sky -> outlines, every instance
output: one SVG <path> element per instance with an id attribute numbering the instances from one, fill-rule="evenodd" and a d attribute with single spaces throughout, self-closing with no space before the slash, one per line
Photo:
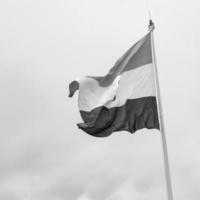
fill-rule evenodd
<path id="1" fill-rule="evenodd" d="M 161 142 L 161 136 L 158 130 L 140 130 L 133 135 L 127 132 L 117 132 L 106 138 L 96 138 L 88 135 L 77 128 L 76 124 L 81 122 L 77 104 L 77 94 L 73 99 L 68 98 L 68 84 L 76 78 L 88 75 L 98 76 L 105 75 L 119 57 L 147 32 L 148 18 L 147 6 L 145 1 L 133 0 L 33 0 L 9 0 L 0 2 L 0 134 L 0 199 L 5 200 L 129 200 L 166 199 L 166 192 Z M 189 1 L 183 0 L 149 0 L 149 7 L 156 26 L 154 34 L 159 77 L 169 155 L 174 199 L 191 200 L 199 200 L 200 196 L 199 186 L 200 182 L 200 130 L 199 126 L 200 118 L 200 81 L 199 77 L 200 49 L 200 3 L 196 0 Z"/>

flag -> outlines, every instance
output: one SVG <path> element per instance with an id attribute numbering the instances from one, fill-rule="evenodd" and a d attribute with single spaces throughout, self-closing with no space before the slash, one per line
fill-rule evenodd
<path id="1" fill-rule="evenodd" d="M 75 92 L 79 89 L 78 104 L 83 123 L 79 123 L 78 127 L 90 135 L 98 137 L 104 137 L 108 136 L 114 132 L 121 131 L 126 131 L 133 133 L 143 128 L 152 129 L 154 128 L 159 129 L 159 125 L 156 95 L 156 89 L 152 55 L 151 40 L 151 32 L 149 32 L 126 52 L 115 64 L 105 76 L 93 77 L 95 76 L 88 76 L 81 79 L 78 79 L 70 83 L 69 88 L 70 93 L 69 96 L 72 97 Z"/>

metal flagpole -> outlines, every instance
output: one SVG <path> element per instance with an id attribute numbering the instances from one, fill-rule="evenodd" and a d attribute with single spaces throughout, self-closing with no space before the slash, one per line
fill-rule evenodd
<path id="1" fill-rule="evenodd" d="M 158 111 L 159 123 L 161 135 L 163 152 L 164 164 L 166 181 L 167 193 L 168 200 L 173 200 L 173 196 L 171 180 L 169 163 L 167 145 L 166 140 L 166 136 L 164 124 L 162 107 L 161 100 L 160 90 L 159 83 L 157 67 L 155 51 L 154 40 L 153 32 L 154 28 L 154 24 L 152 20 L 150 18 L 149 23 L 149 28 L 151 39 L 151 46 L 154 72 L 155 81 L 156 89 L 157 103 Z"/>

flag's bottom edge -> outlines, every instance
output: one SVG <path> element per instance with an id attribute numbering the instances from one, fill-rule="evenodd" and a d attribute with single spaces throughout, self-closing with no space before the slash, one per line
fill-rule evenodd
<path id="1" fill-rule="evenodd" d="M 139 130 L 144 128 L 151 129 L 159 129 L 158 110 L 157 111 L 156 97 L 153 96 L 149 97 L 144 97 L 136 99 L 131 99 L 127 100 L 125 104 L 121 107 L 117 107 L 107 108 L 103 106 L 92 110 L 91 112 L 80 111 L 82 119 L 83 119 L 84 123 L 78 123 L 78 127 L 87 133 L 93 136 L 100 137 L 104 137 L 108 136 L 114 132 L 119 131 L 127 131 L 133 133 Z"/>

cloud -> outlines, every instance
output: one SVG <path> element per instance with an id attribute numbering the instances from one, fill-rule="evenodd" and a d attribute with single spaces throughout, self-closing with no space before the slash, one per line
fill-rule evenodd
<path id="1" fill-rule="evenodd" d="M 6 177 L 1 183 L 0 195 L 8 199 L 21 199 L 30 196 L 31 199 L 44 200 L 48 199 L 53 200 L 62 200 L 66 199 L 75 200 L 83 199 L 94 200 L 115 200 L 113 199 L 121 200 L 133 198 L 144 200 L 149 196 L 155 199 L 165 198 L 164 169 L 163 171 L 161 152 L 157 152 L 158 148 L 155 144 L 159 144 L 159 135 L 145 135 L 147 131 L 133 137 L 130 135 L 125 137 L 125 139 L 122 143 L 122 136 L 114 136 L 103 141 L 92 140 L 88 147 L 85 146 L 70 159 L 64 160 L 58 164 L 44 170 L 38 169 L 35 171 L 29 171 L 15 167 L 15 176 L 13 173 Z M 173 161 L 172 179 L 175 193 L 175 196 L 182 197 L 183 200 L 187 197 L 196 200 L 199 195 L 198 187 L 199 163 L 195 155 L 190 156 L 191 147 L 195 153 L 198 149 L 198 142 L 194 141 L 189 144 L 184 142 L 185 146 L 175 152 L 171 158 Z M 130 151 L 134 142 L 136 146 L 136 152 Z M 149 138 L 151 141 L 145 140 L 142 146 L 141 141 L 145 137 Z M 153 139 L 158 141 L 152 145 Z M 46 160 L 47 164 L 50 161 Z"/>

